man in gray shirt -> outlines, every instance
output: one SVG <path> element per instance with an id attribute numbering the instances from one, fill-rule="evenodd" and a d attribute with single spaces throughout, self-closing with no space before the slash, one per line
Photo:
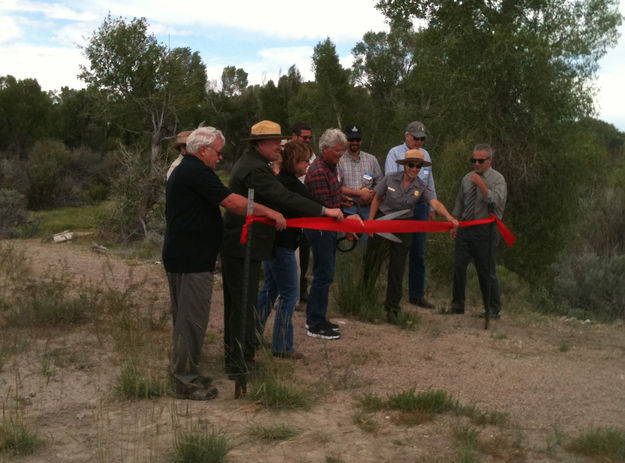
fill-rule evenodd
<path id="1" fill-rule="evenodd" d="M 455 240 L 454 275 L 452 305 L 450 314 L 464 314 L 465 307 L 466 271 L 469 263 L 472 259 L 476 269 L 485 308 L 489 308 L 490 317 L 496 319 L 500 317 L 501 303 L 499 287 L 496 271 L 495 252 L 499 239 L 499 233 L 494 231 L 491 239 L 491 223 L 451 230 L 451 238 Z M 492 168 L 493 150 L 489 144 L 477 144 L 473 151 L 473 157 L 469 160 L 473 163 L 474 170 L 463 177 L 460 189 L 457 195 L 452 215 L 462 221 L 489 218 L 491 210 L 498 218 L 502 219 L 507 197 L 507 184 L 502 174 Z"/>

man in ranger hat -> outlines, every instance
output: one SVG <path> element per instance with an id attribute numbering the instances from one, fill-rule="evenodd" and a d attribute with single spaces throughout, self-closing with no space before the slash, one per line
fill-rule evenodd
<path id="1" fill-rule="evenodd" d="M 168 179 L 173 171 L 181 162 L 183 158 L 183 155 L 187 153 L 186 146 L 188 136 L 193 132 L 188 130 L 179 133 L 176 138 L 176 141 L 173 146 L 175 150 L 179 151 L 179 155 L 172 163 L 169 168 L 167 172 L 166 177 Z"/>
<path id="2" fill-rule="evenodd" d="M 425 253 L 426 233 L 413 233 L 409 262 L 409 303 L 428 309 L 433 309 L 434 305 L 425 299 L 425 278 L 426 274 L 425 259 Z M 405 142 L 390 149 L 385 164 L 385 174 L 401 171 L 402 167 L 396 161 L 404 159 L 408 150 L 419 149 L 423 152 L 425 161 L 431 162 L 431 158 L 428 152 L 422 146 L 426 139 L 426 130 L 422 122 L 414 121 L 405 126 Z M 415 204 L 413 219 L 423 221 L 434 220 L 436 213 L 426 202 Z M 431 166 L 424 166 L 419 172 L 418 176 L 427 186 L 435 198 L 437 197 Z"/>
<path id="3" fill-rule="evenodd" d="M 224 300 L 224 321 L 225 365 L 226 371 L 230 378 L 235 380 L 246 377 L 247 373 L 254 369 L 254 353 L 257 344 L 255 330 L 255 305 L 257 300 L 261 263 L 272 258 L 275 229 L 267 224 L 255 223 L 248 230 L 248 239 L 252 240 L 250 268 L 248 281 L 244 282 L 243 277 L 245 246 L 240 243 L 240 236 L 246 219 L 226 211 L 224 218 L 224 236 L 221 253 L 222 257 Z M 277 178 L 272 171 L 271 162 L 281 157 L 281 140 L 289 137 L 281 136 L 281 128 L 277 123 L 264 120 L 252 126 L 250 136 L 242 140 L 250 142 L 250 147 L 233 166 L 230 179 L 230 190 L 246 197 L 250 188 L 254 189 L 254 200 L 294 217 L 311 217 L 326 216 L 342 220 L 342 212 L 337 208 L 327 208 L 316 202 L 288 190 Z M 244 289 L 247 284 L 247 302 L 244 307 Z"/>

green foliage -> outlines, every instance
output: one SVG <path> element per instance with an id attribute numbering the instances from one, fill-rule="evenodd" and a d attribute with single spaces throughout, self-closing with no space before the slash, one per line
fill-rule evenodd
<path id="1" fill-rule="evenodd" d="M 338 311 L 342 314 L 353 316 L 360 320 L 368 322 L 379 322 L 383 319 L 385 315 L 383 306 L 377 302 L 377 298 L 380 291 L 380 286 L 377 280 L 375 285 L 364 281 L 362 255 L 358 248 L 351 252 L 340 254 L 337 258 L 336 270 L 338 286 L 335 298 L 338 305 Z"/>
<path id="2" fill-rule="evenodd" d="M 166 388 L 163 381 L 155 378 L 150 375 L 143 372 L 135 365 L 126 365 L 117 380 L 115 388 L 118 396 L 124 399 L 135 399 L 156 398 L 164 396 Z"/>
<path id="3" fill-rule="evenodd" d="M 379 424 L 374 418 L 367 414 L 359 411 L 352 416 L 352 421 L 362 429 L 366 432 L 370 433 L 375 432 L 379 428 Z"/>
<path id="4" fill-rule="evenodd" d="M 222 86 L 222 93 L 227 96 L 230 97 L 241 94 L 246 88 L 248 84 L 248 74 L 241 68 L 235 68 L 235 66 L 227 66 L 223 69 L 221 78 Z"/>
<path id="5" fill-rule="evenodd" d="M 106 202 L 96 205 L 73 207 L 65 207 L 44 211 L 38 211 L 32 214 L 38 221 L 38 235 L 42 237 L 46 237 L 66 230 L 87 232 L 96 230 L 96 225 L 99 218 L 104 212 L 107 206 Z"/>
<path id="6" fill-rule="evenodd" d="M 415 395 L 415 389 L 412 388 L 406 391 L 390 395 L 388 399 L 388 404 L 389 408 L 406 412 L 413 412 L 418 411 L 430 414 L 438 414 L 453 409 L 455 403 L 451 397 L 446 391 L 440 390 L 428 390 Z"/>
<path id="7" fill-rule="evenodd" d="M 5 421 L 0 426 L 0 452 L 4 453 L 8 453 L 15 456 L 31 455 L 41 443 L 41 439 L 21 421 L 17 422 Z"/>
<path id="8" fill-rule="evenodd" d="M 208 434 L 193 432 L 188 432 L 177 436 L 175 442 L 175 450 L 171 461 L 174 463 L 219 463 L 224 461 L 232 447 L 223 434 L 215 433 L 208 433 Z"/>
<path id="9" fill-rule="evenodd" d="M 374 393 L 365 393 L 359 400 L 359 406 L 368 412 L 372 412 L 381 410 L 384 408 L 385 404 L 384 400 L 382 399 Z"/>
<path id="10" fill-rule="evenodd" d="M 292 379 L 284 377 L 279 371 L 266 370 L 249 385 L 248 396 L 249 398 L 260 403 L 266 407 L 274 409 L 287 409 L 308 408 L 312 401 L 310 393 L 297 387 L 292 381 Z"/>
<path id="11" fill-rule="evenodd" d="M 272 425 L 267 425 L 255 424 L 251 426 L 250 431 L 251 434 L 262 439 L 273 441 L 285 440 L 289 440 L 297 436 L 298 432 L 297 430 L 283 423 Z"/>
<path id="12" fill-rule="evenodd" d="M 20 235 L 19 227 L 27 223 L 28 217 L 28 213 L 26 210 L 26 199 L 22 194 L 14 190 L 0 189 L 0 238 L 13 238 Z"/>
<path id="13" fill-rule="evenodd" d="M 598 461 L 625 462 L 625 432 L 619 429 L 611 427 L 605 427 L 603 428 L 594 428 L 586 432 L 582 433 L 571 441 L 566 447 L 569 451 L 588 456 Z"/>
<path id="14" fill-rule="evenodd" d="M 589 253 L 581 253 L 563 256 L 557 265 L 558 271 L 554 280 L 553 294 L 555 299 L 569 307 L 569 311 L 580 310 L 583 317 L 594 317 L 598 319 L 607 321 L 625 317 L 625 288 L 622 284 L 622 277 L 625 273 L 625 254 L 615 256 L 607 258 Z"/>
<path id="15" fill-rule="evenodd" d="M 18 158 L 24 159 L 27 151 L 36 141 L 52 134 L 52 101 L 48 93 L 42 91 L 40 86 L 35 79 L 16 80 L 11 74 L 0 78 L 0 151 L 10 151 L 16 154 Z"/>
<path id="16" fill-rule="evenodd" d="M 325 102 L 326 111 L 335 117 L 337 127 L 343 127 L 343 115 L 347 107 L 347 96 L 349 89 L 349 71 L 342 68 L 339 61 L 335 46 L 329 38 L 315 45 L 312 59 L 315 76 L 315 80 L 319 89 L 320 99 Z"/>

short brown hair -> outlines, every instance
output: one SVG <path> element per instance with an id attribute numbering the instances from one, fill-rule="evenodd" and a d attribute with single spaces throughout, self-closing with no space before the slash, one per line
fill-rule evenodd
<path id="1" fill-rule="evenodd" d="M 283 161 L 282 164 L 281 169 L 289 173 L 294 174 L 296 173 L 296 164 L 302 161 L 309 161 L 313 153 L 312 148 L 308 144 L 301 141 L 290 141 L 285 144 L 282 154 Z"/>

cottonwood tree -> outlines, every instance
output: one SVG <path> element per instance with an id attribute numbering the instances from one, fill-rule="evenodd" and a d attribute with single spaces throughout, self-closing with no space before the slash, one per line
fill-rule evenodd
<path id="1" fill-rule="evenodd" d="M 418 46 L 413 53 L 414 66 L 404 81 L 403 101 L 418 101 L 421 95 L 428 95 L 430 105 L 420 107 L 422 119 L 437 138 L 436 152 L 462 139 L 469 150 L 471 141 L 491 142 L 496 148 L 496 167 L 508 178 L 510 201 L 508 219 L 515 228 L 523 230 L 516 247 L 509 255 L 528 277 L 540 277 L 562 245 L 562 235 L 576 211 L 577 181 L 584 182 L 585 158 L 592 158 L 592 149 L 575 137 L 576 121 L 593 113 L 594 78 L 600 57 L 616 42 L 621 21 L 617 0 L 463 0 L 380 0 L 377 6 L 387 17 L 394 27 L 414 27 Z"/>
<path id="2" fill-rule="evenodd" d="M 121 141 L 139 147 L 130 149 L 122 148 L 120 152 L 134 153 L 138 156 L 145 152 L 141 147 L 149 138 L 149 153 L 144 163 L 124 162 L 123 165 L 143 169 L 138 203 L 134 212 L 135 220 L 122 222 L 129 228 L 121 232 L 125 238 L 137 237 L 140 231 L 147 233 L 146 218 L 151 208 L 162 196 L 163 174 L 167 159 L 163 150 L 164 142 L 176 133 L 181 114 L 186 110 L 197 106 L 205 96 L 206 76 L 205 68 L 198 54 L 186 48 L 169 50 L 148 32 L 148 24 L 144 18 L 135 18 L 130 21 L 108 15 L 100 28 L 93 33 L 83 51 L 90 65 L 81 67 L 80 76 L 89 86 L 105 94 L 109 109 L 104 124 L 114 124 L 126 134 Z"/>

